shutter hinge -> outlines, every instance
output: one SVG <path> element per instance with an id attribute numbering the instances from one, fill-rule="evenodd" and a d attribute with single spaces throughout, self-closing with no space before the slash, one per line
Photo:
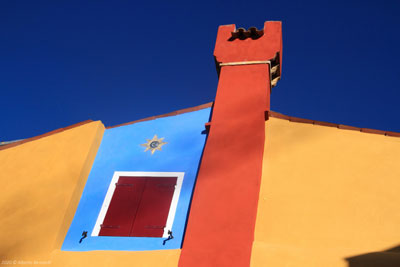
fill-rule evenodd
<path id="1" fill-rule="evenodd" d="M 119 183 L 115 183 L 116 186 L 133 186 L 133 184 L 129 184 Z"/>
<path id="2" fill-rule="evenodd" d="M 120 228 L 120 226 L 118 225 L 107 225 L 101 224 L 100 227 L 103 228 Z"/>
<path id="3" fill-rule="evenodd" d="M 166 227 L 164 226 L 150 225 L 146 225 L 145 228 L 152 229 L 163 229 Z"/>

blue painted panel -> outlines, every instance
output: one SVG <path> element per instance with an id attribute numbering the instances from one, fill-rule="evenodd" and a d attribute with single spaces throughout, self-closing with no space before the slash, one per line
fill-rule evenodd
<path id="1" fill-rule="evenodd" d="M 182 240 L 191 197 L 203 148 L 205 143 L 206 135 L 202 133 L 205 124 L 209 119 L 211 108 L 201 110 L 174 116 L 134 124 L 106 130 L 97 155 L 83 192 L 75 215 L 63 244 L 62 250 L 71 251 L 110 250 L 122 250 L 135 251 L 169 249 L 180 248 Z M 122 237 L 106 237 L 102 236 L 92 237 L 91 233 L 94 227 L 113 175 L 115 171 L 171 172 L 181 172 L 185 173 L 181 192 L 172 229 L 174 238 L 163 245 L 164 238 Z M 166 144 L 162 146 L 162 151 L 157 151 L 152 155 L 150 151 L 144 152 L 145 148 L 139 144 L 146 143 L 146 139 L 152 139 L 155 134 L 160 138 L 164 137 Z M 88 231 L 88 237 L 79 243 L 83 231 Z"/>

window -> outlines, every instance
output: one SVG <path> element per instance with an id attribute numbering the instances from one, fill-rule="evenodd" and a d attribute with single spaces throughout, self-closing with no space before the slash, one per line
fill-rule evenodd
<path id="1" fill-rule="evenodd" d="M 159 237 L 168 237 L 168 231 L 171 231 L 181 188 L 184 174 L 179 172 L 115 172 L 113 178 L 109 187 L 96 223 L 91 236 Z"/>

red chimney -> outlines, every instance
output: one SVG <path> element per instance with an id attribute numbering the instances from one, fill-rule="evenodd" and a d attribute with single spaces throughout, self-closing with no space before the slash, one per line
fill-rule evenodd
<path id="1" fill-rule="evenodd" d="M 249 266 L 254 233 L 261 176 L 265 136 L 265 111 L 270 109 L 270 91 L 279 79 L 281 74 L 282 39 L 281 30 L 281 22 L 265 22 L 263 31 L 253 27 L 246 31 L 242 28 L 236 29 L 234 25 L 227 25 L 219 27 L 214 53 L 219 74 L 219 82 L 208 137 L 199 171 L 191 207 L 179 265 L 184 266 Z"/>

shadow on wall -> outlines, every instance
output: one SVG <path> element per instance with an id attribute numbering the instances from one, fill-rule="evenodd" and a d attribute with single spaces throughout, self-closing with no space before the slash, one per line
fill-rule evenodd
<path id="1" fill-rule="evenodd" d="M 393 248 L 384 251 L 374 252 L 369 253 L 355 256 L 344 259 L 348 262 L 349 267 L 400 267 L 400 245 Z"/>

